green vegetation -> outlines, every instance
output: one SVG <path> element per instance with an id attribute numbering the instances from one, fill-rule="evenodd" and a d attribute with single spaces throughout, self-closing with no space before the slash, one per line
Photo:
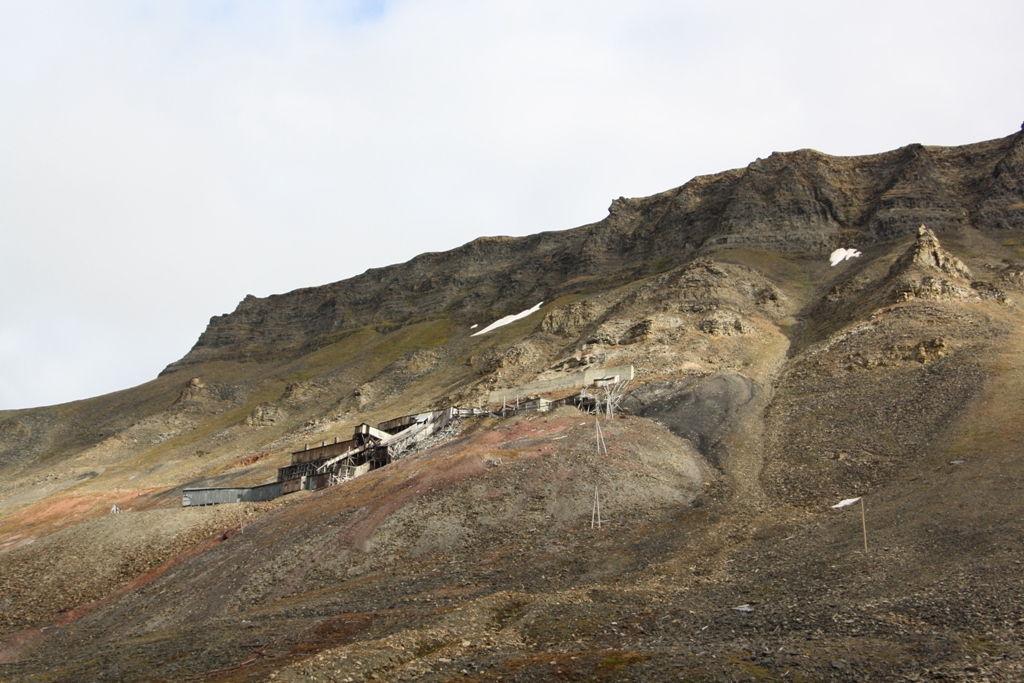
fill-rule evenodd
<path id="1" fill-rule="evenodd" d="M 1005 239 L 1002 243 L 1002 245 L 1011 249 L 1015 252 L 1018 257 L 1024 258 L 1024 237 L 1017 235 Z"/>
<path id="2" fill-rule="evenodd" d="M 717 249 L 711 254 L 712 258 L 722 262 L 745 266 L 757 271 L 778 285 L 788 295 L 801 298 L 811 285 L 812 279 L 811 269 L 816 266 L 820 267 L 821 263 L 801 253 L 784 253 L 751 249 L 746 247 L 728 246 Z"/>
<path id="3" fill-rule="evenodd" d="M 599 667 L 614 672 L 629 666 L 646 661 L 645 656 L 637 652 L 615 652 L 606 657 L 599 662 Z"/>
<path id="4" fill-rule="evenodd" d="M 380 345 L 375 348 L 373 352 L 376 359 L 385 360 L 389 363 L 408 353 L 423 349 L 434 348 L 444 343 L 449 339 L 454 325 L 448 317 L 438 317 L 403 326 L 393 333 Z"/>

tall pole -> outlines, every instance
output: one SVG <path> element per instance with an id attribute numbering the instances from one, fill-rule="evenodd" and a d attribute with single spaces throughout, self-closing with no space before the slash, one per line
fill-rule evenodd
<path id="1" fill-rule="evenodd" d="M 864 499 L 865 498 L 861 497 L 862 520 L 862 524 L 864 547 L 864 552 L 867 553 L 868 551 L 867 535 L 866 530 L 866 520 L 864 503 Z"/>
<path id="2" fill-rule="evenodd" d="M 600 423 L 599 415 L 595 417 L 596 433 L 597 451 L 598 455 L 602 454 L 607 455 L 608 453 L 607 447 L 603 436 L 603 432 Z"/>

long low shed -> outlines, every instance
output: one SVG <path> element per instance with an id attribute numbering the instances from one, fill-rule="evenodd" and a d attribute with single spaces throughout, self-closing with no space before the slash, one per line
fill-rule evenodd
<path id="1" fill-rule="evenodd" d="M 341 441 L 336 438 L 333 443 L 322 442 L 320 446 L 309 447 L 307 443 L 304 449 L 292 453 L 292 464 L 300 464 L 326 458 L 343 453 L 359 445 L 355 439 Z"/>
<path id="2" fill-rule="evenodd" d="M 260 486 L 244 488 L 200 488 L 184 489 L 182 506 L 199 506 L 228 503 L 249 502 L 262 502 L 272 500 L 287 492 L 283 489 L 285 482 L 276 482 Z"/>

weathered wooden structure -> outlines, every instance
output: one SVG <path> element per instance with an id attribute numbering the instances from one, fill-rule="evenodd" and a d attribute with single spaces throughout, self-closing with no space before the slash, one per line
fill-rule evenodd
<path id="1" fill-rule="evenodd" d="M 252 487 L 224 488 L 199 488 L 183 489 L 183 506 L 198 506 L 227 503 L 248 502 L 260 502 L 272 500 L 284 494 L 298 490 L 298 486 L 293 484 L 286 486 L 284 482 L 276 482 L 260 486 Z"/>
<path id="2" fill-rule="evenodd" d="M 556 400 L 551 400 L 538 396 L 530 396 L 511 405 L 504 402 L 499 412 L 481 408 L 464 409 L 455 407 L 398 417 L 379 423 L 376 427 L 363 423 L 354 428 L 352 438 L 343 441 L 336 437 L 330 443 L 325 440 L 314 446 L 307 444 L 300 450 L 293 452 L 290 464 L 278 469 L 276 482 L 250 488 L 190 488 L 183 491 L 183 506 L 266 501 L 301 489 L 316 490 L 358 477 L 371 470 L 383 467 L 413 450 L 424 441 L 449 425 L 453 419 L 472 416 L 491 415 L 506 417 L 521 413 L 549 411 L 560 405 L 572 405 L 587 412 L 599 411 L 601 401 L 584 390 L 579 393 Z M 613 369 L 622 374 L 608 374 L 588 369 L 587 379 L 597 388 L 618 384 L 621 378 L 632 379 L 633 366 Z"/>
<path id="3" fill-rule="evenodd" d="M 304 445 L 304 449 L 293 452 L 290 464 L 278 469 L 277 482 L 254 487 L 226 487 L 190 488 L 183 491 L 183 507 L 226 503 L 266 501 L 301 489 L 315 490 L 351 479 L 388 464 L 449 424 L 453 418 L 477 412 L 450 408 L 441 410 L 404 416 L 383 422 L 374 427 L 364 423 L 355 427 L 352 438 L 344 441 L 335 438 L 333 442 L 322 441 L 318 446 Z"/>

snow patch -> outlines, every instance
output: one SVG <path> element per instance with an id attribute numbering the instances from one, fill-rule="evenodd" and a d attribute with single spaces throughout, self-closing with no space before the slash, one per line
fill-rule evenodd
<path id="1" fill-rule="evenodd" d="M 832 252 L 830 256 L 830 262 L 832 267 L 845 260 L 862 256 L 862 254 L 859 250 L 840 248 Z"/>
<path id="2" fill-rule="evenodd" d="M 539 310 L 544 302 L 540 302 L 533 307 L 520 313 L 503 317 L 492 323 L 480 331 L 470 336 L 478 336 L 526 317 Z"/>
<path id="3" fill-rule="evenodd" d="M 474 329 L 478 327 L 478 324 L 474 323 L 475 324 L 471 325 L 469 329 Z"/>

